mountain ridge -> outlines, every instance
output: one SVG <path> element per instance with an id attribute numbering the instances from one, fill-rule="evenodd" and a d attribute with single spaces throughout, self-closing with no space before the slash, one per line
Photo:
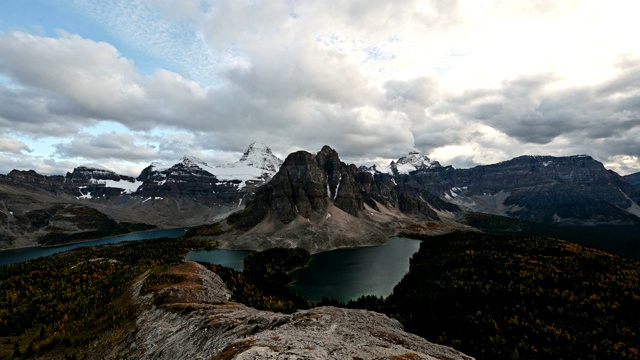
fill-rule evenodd
<path id="1" fill-rule="evenodd" d="M 221 245 L 232 247 L 264 248 L 281 243 L 296 246 L 287 238 L 298 236 L 311 252 L 340 247 L 383 243 L 388 237 L 411 228 L 421 233 L 437 233 L 470 228 L 459 221 L 465 212 L 472 211 L 556 225 L 636 224 L 640 222 L 640 190 L 626 178 L 604 168 L 603 164 L 587 155 L 561 157 L 534 155 L 524 155 L 500 163 L 460 169 L 442 165 L 415 151 L 392 162 L 387 170 L 344 163 L 335 150 L 327 145 L 315 154 L 304 151 L 293 152 L 282 163 L 265 144 L 253 142 L 239 160 L 224 167 L 212 167 L 200 159 L 187 155 L 169 168 L 154 161 L 136 177 L 124 176 L 98 166 L 80 166 L 63 176 L 44 176 L 32 171 L 15 170 L 6 175 L 0 175 L 0 183 L 5 186 L 0 205 L 0 240 L 6 246 L 12 246 L 18 237 L 27 237 L 33 246 L 45 227 L 28 228 L 25 218 L 29 211 L 52 209 L 60 203 L 76 203 L 96 209 L 118 222 L 145 223 L 163 228 L 196 226 L 223 220 L 236 211 L 225 223 L 226 229 L 240 238 L 235 244 L 224 238 Z M 28 205 L 20 198 L 26 196 L 32 199 Z M 363 236 L 367 241 L 354 241 Z"/>

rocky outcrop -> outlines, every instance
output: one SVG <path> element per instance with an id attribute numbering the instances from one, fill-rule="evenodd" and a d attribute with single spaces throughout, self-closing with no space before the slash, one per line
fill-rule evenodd
<path id="1" fill-rule="evenodd" d="M 87 354 L 89 359 L 113 359 L 117 358 L 142 359 L 360 359 L 394 358 L 466 360 L 473 359 L 448 347 L 433 344 L 417 336 L 405 332 L 397 321 L 375 312 L 324 307 L 287 314 L 259 311 L 241 304 L 228 301 L 230 294 L 218 276 L 195 263 L 186 262 L 168 271 L 182 276 L 183 281 L 159 288 L 146 295 L 139 295 L 144 280 L 139 281 L 133 288 L 133 300 L 141 308 L 136 322 L 137 332 L 122 335 L 120 342 L 112 343 L 112 337 L 99 340 L 90 347 L 94 352 Z"/>
<path id="2" fill-rule="evenodd" d="M 230 219 L 239 229 L 247 230 L 257 225 L 271 215 L 283 224 L 287 224 L 300 216 L 312 222 L 326 216 L 328 205 L 331 204 L 353 217 L 359 217 L 364 209 L 365 202 L 374 210 L 379 211 L 378 205 L 393 207 L 403 213 L 424 216 L 431 219 L 439 219 L 433 205 L 439 210 L 459 211 L 458 206 L 446 202 L 425 190 L 407 185 L 398 188 L 393 177 L 387 174 L 375 174 L 341 162 L 336 151 L 328 146 L 324 146 L 315 156 L 305 151 L 300 151 L 290 154 L 286 159 L 278 172 L 268 184 L 258 189 L 255 199 L 248 205 L 246 210 Z"/>
<path id="3" fill-rule="evenodd" d="M 78 166 L 73 171 L 67 173 L 64 179 L 64 191 L 78 198 L 86 199 L 99 198 L 105 198 L 109 199 L 124 194 L 130 194 L 135 191 L 141 184 L 136 182 L 133 177 L 118 174 L 110 170 L 86 166 Z"/>
<path id="4" fill-rule="evenodd" d="M 301 151 L 290 154 L 271 181 L 257 190 L 255 197 L 243 210 L 233 214 L 227 218 L 227 224 L 231 226 L 231 231 L 215 239 L 219 247 L 245 249 L 263 249 L 275 246 L 301 247 L 313 253 L 343 247 L 378 245 L 410 224 L 441 220 L 442 215 L 452 218 L 460 211 L 458 206 L 445 201 L 426 190 L 408 185 L 398 186 L 392 175 L 366 171 L 340 161 L 337 151 L 325 145 L 317 154 Z"/>

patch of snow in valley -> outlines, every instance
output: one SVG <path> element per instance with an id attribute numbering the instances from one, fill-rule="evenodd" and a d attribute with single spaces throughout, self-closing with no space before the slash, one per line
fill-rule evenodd
<path id="1" fill-rule="evenodd" d="M 208 167 L 203 170 L 205 170 L 216 176 L 217 180 L 226 181 L 240 180 L 241 182 L 238 187 L 238 189 L 242 189 L 246 184 L 247 181 L 253 180 L 257 180 L 261 177 L 264 172 L 264 170 L 252 166 L 245 165 L 241 166 L 229 168 L 217 167 L 216 168 Z"/>

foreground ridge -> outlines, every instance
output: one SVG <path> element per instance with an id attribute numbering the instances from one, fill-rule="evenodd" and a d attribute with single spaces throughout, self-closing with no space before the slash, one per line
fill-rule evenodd
<path id="1" fill-rule="evenodd" d="M 138 281 L 132 288 L 133 301 L 143 308 L 136 321 L 138 328 L 135 336 L 129 336 L 111 347 L 105 358 L 158 359 L 196 358 L 247 359 L 342 359 L 405 358 L 437 360 L 472 360 L 472 358 L 448 347 L 431 343 L 415 335 L 404 332 L 400 323 L 381 314 L 369 311 L 344 309 L 332 307 L 321 307 L 284 314 L 261 311 L 228 300 L 231 294 L 218 275 L 195 263 L 188 261 L 167 270 L 169 274 L 179 275 L 183 281 L 159 289 L 143 296 L 139 295 L 145 279 Z M 101 358 L 106 354 L 94 354 L 91 358 Z"/>

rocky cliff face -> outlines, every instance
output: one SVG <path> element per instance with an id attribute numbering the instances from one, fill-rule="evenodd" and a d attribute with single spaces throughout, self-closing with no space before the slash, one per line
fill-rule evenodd
<path id="1" fill-rule="evenodd" d="M 117 337 L 113 336 L 96 341 L 90 348 L 89 359 L 113 359 L 117 358 L 140 359 L 359 359 L 396 358 L 458 360 L 471 360 L 472 358 L 450 348 L 430 343 L 420 337 L 404 332 L 398 322 L 380 314 L 367 311 L 322 307 L 294 313 L 289 315 L 256 310 L 241 304 L 229 302 L 230 293 L 216 274 L 195 263 L 186 262 L 166 271 L 182 278 L 182 282 L 159 288 L 146 295 L 139 295 L 144 279 L 133 286 L 133 300 L 140 309 L 136 323 L 138 331 Z M 120 338 L 115 344 L 112 338 Z"/>
<path id="2" fill-rule="evenodd" d="M 316 155 L 301 150 L 290 154 L 271 181 L 257 190 L 255 198 L 247 205 L 246 209 L 229 217 L 228 222 L 237 230 L 224 237 L 220 245 L 224 247 L 261 249 L 272 246 L 299 246 L 313 252 L 345 246 L 373 245 L 382 243 L 400 227 L 413 222 L 440 221 L 443 214 L 450 217 L 461 210 L 457 205 L 448 203 L 425 189 L 408 185 L 398 186 L 392 175 L 363 171 L 354 165 L 348 165 L 341 161 L 336 151 L 325 145 Z"/>
<path id="3" fill-rule="evenodd" d="M 454 212 L 459 210 L 456 205 L 448 204 L 427 190 L 407 185 L 398 187 L 391 175 L 381 174 L 372 175 L 369 171 L 362 171 L 354 165 L 348 165 L 341 161 L 336 151 L 326 145 L 315 155 L 304 151 L 299 151 L 289 155 L 271 182 L 258 190 L 255 199 L 245 213 L 238 217 L 237 226 L 244 229 L 252 228 L 271 214 L 283 224 L 291 223 L 298 216 L 313 221 L 326 216 L 328 205 L 333 205 L 351 216 L 358 217 L 365 208 L 365 203 L 378 212 L 380 205 L 396 208 L 401 212 L 411 214 L 420 214 L 432 219 L 439 219 L 433 208 Z"/>

